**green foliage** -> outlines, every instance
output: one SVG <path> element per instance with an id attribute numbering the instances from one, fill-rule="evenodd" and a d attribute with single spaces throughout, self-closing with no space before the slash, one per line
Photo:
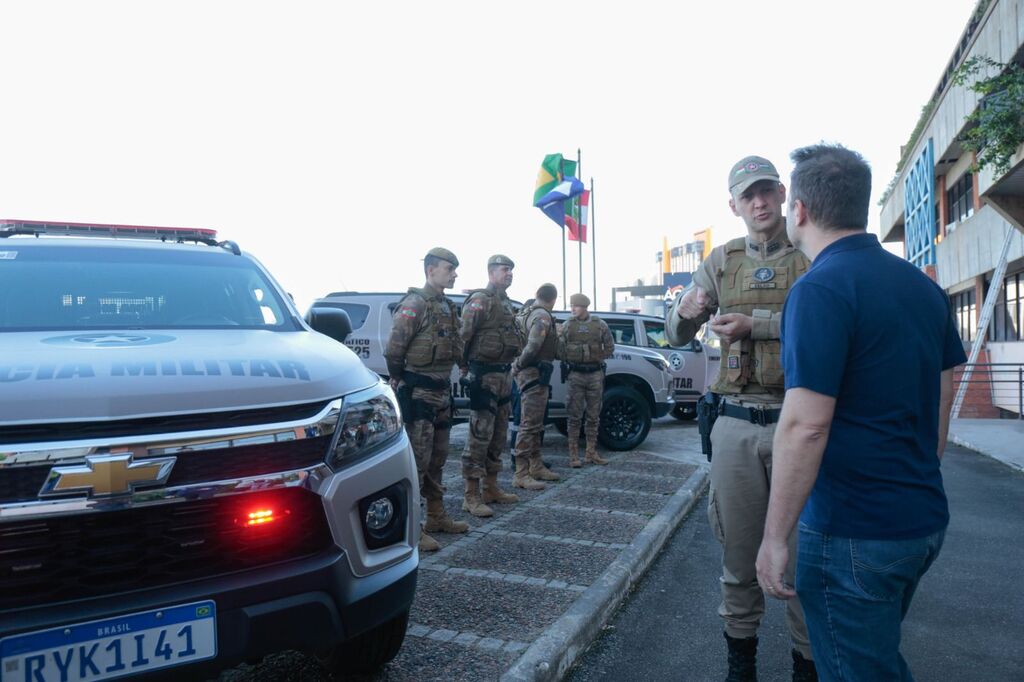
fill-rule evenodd
<path id="1" fill-rule="evenodd" d="M 965 120 L 969 126 L 960 138 L 961 145 L 969 151 L 978 152 L 974 170 L 991 166 L 997 175 L 1004 173 L 1009 169 L 1012 157 L 1024 141 L 1024 68 L 1017 64 L 1006 65 L 985 57 L 974 57 L 963 63 L 956 73 L 954 82 L 972 90 L 982 97 L 980 104 Z M 988 78 L 982 77 L 988 73 L 996 73 Z"/>

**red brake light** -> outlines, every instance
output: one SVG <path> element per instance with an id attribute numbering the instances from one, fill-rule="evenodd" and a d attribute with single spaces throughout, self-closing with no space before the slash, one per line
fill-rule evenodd
<path id="1" fill-rule="evenodd" d="M 275 514 L 273 509 L 259 509 L 248 513 L 248 518 L 246 522 L 246 526 L 254 526 L 272 523 L 276 520 Z"/>

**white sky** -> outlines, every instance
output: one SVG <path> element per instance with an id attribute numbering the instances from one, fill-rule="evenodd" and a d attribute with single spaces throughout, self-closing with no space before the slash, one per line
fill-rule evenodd
<path id="1" fill-rule="evenodd" d="M 463 261 L 456 290 L 484 285 L 487 255 L 501 251 L 518 262 L 511 296 L 525 300 L 545 280 L 562 287 L 559 229 L 530 204 L 537 172 L 545 153 L 583 151 L 583 178 L 595 178 L 599 306 L 606 309 L 611 289 L 650 275 L 664 234 L 676 245 L 711 224 L 716 245 L 742 233 L 742 223 L 729 212 L 726 176 L 732 164 L 747 153 L 767 156 L 788 178 L 790 149 L 822 140 L 838 141 L 863 153 L 874 168 L 873 230 L 877 232 L 878 200 L 924 103 L 931 96 L 976 0 L 895 0 L 686 3 L 488 2 L 5 2 L 0 7 L 4 57 L 0 75 L 0 217 L 212 227 L 258 257 L 305 309 L 314 298 L 334 289 L 399 290 L 422 283 L 421 257 L 431 246 L 446 245 Z M 569 289 L 577 290 L 576 244 L 569 243 Z M 590 254 L 586 250 L 584 290 L 591 295 Z"/>

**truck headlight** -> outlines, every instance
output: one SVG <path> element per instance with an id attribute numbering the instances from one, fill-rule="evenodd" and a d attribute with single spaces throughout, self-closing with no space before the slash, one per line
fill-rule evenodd
<path id="1" fill-rule="evenodd" d="M 337 469 L 354 460 L 374 452 L 398 436 L 402 430 L 402 423 L 394 394 L 386 384 L 382 383 L 369 389 L 352 394 L 343 400 L 337 431 L 328 456 L 328 463 L 332 468 Z"/>

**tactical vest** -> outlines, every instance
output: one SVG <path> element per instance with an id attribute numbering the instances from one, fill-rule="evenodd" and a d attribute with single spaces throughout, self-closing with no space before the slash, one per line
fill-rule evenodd
<path id="1" fill-rule="evenodd" d="M 808 270 L 808 260 L 797 249 L 772 261 L 760 261 L 747 254 L 747 239 L 737 238 L 726 243 L 726 259 L 724 267 L 720 269 L 719 314 L 738 313 L 750 316 L 755 309 L 780 312 L 790 289 L 796 280 Z M 711 391 L 722 394 L 761 393 L 781 394 L 784 387 L 779 340 L 755 340 L 748 338 L 732 344 L 727 351 L 723 351 L 719 376 Z"/>
<path id="2" fill-rule="evenodd" d="M 603 362 L 611 349 L 606 349 L 602 341 L 601 325 L 598 318 L 592 315 L 587 320 L 581 321 L 573 317 L 565 323 L 562 337 L 561 350 L 562 360 L 573 363 L 599 363 Z"/>
<path id="3" fill-rule="evenodd" d="M 529 332 L 536 315 L 542 315 L 547 318 L 549 325 L 549 331 L 535 357 L 536 362 L 551 362 L 558 356 L 558 339 L 555 331 L 553 315 L 541 305 L 533 304 L 520 311 L 516 316 L 516 323 L 523 338 L 528 341 Z"/>
<path id="4" fill-rule="evenodd" d="M 458 320 L 454 303 L 444 296 L 439 296 L 425 289 L 410 288 L 399 304 L 412 295 L 419 295 L 426 303 L 426 310 L 421 326 L 409 345 L 405 357 L 406 369 L 422 374 L 448 374 L 457 360 L 454 339 L 458 332 Z"/>
<path id="5" fill-rule="evenodd" d="M 487 301 L 487 313 L 476 330 L 468 348 L 468 358 L 470 362 L 497 363 L 510 363 L 519 355 L 523 346 L 523 340 L 515 321 L 515 314 L 508 299 L 503 297 L 499 298 L 495 293 L 487 289 L 472 291 L 466 301 L 467 306 L 476 297 L 485 297 Z"/>

